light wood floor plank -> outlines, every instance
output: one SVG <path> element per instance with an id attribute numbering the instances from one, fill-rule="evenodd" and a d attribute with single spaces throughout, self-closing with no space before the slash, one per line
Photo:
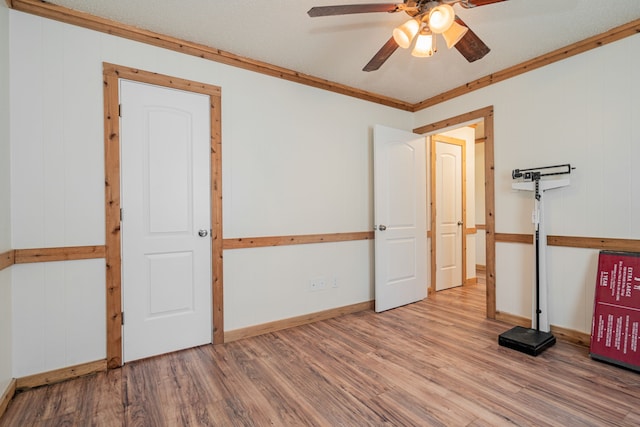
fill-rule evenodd
<path id="1" fill-rule="evenodd" d="M 209 345 L 126 364 L 122 368 L 18 393 L 9 405 L 0 426 L 321 426 L 569 426 L 637 426 L 640 422 L 640 374 L 591 360 L 586 347 L 560 342 L 535 358 L 498 345 L 497 336 L 511 326 L 485 318 L 485 288 L 481 281 L 477 284 L 436 293 L 424 301 L 381 313 L 365 311 L 216 346 Z"/>

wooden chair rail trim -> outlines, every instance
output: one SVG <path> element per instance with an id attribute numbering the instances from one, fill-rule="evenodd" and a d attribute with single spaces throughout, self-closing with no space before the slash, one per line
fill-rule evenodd
<path id="1" fill-rule="evenodd" d="M 547 235 L 547 244 L 551 246 L 556 246 L 582 248 L 586 248 L 604 250 L 635 252 L 640 252 L 640 240 L 636 239 L 605 238 L 593 237 L 583 237 L 563 236 Z"/>
<path id="2" fill-rule="evenodd" d="M 225 343 L 277 331 L 280 330 L 303 325 L 344 315 L 374 309 L 374 300 L 364 302 L 304 315 L 257 325 L 225 332 Z"/>
<path id="3" fill-rule="evenodd" d="M 24 12 L 105 33 L 194 56 L 278 78 L 349 96 L 407 111 L 412 111 L 413 104 L 330 81 L 274 65 L 233 54 L 219 49 L 196 43 L 145 30 L 64 7 L 37 0 L 12 0 L 11 8 Z"/>
<path id="4" fill-rule="evenodd" d="M 107 370 L 107 363 L 106 359 L 95 361 L 82 364 L 41 373 L 23 377 L 17 378 L 17 382 L 16 386 L 18 390 L 22 390 L 55 383 L 70 379 L 95 373 L 105 371 Z"/>
<path id="5" fill-rule="evenodd" d="M 105 258 L 105 245 L 97 246 L 84 246 L 64 247 L 25 249 L 15 249 L 15 258 L 14 263 L 17 264 L 41 262 L 92 259 L 101 258 Z"/>
<path id="6" fill-rule="evenodd" d="M 106 248 L 103 244 L 96 246 L 85 246 L 42 248 L 16 249 L 0 253 L 0 270 L 7 268 L 15 264 L 91 259 L 106 258 Z M 374 239 L 374 232 L 353 232 L 349 233 L 339 233 L 304 235 L 225 239 L 223 241 L 223 249 L 234 249 L 291 245 L 317 243 L 326 243 Z"/>
<path id="7" fill-rule="evenodd" d="M 593 237 L 563 236 L 551 235 L 547 235 L 547 245 L 552 246 L 569 247 L 589 249 L 606 250 L 632 252 L 640 252 L 640 239 L 634 239 L 607 238 Z M 496 242 L 507 243 L 516 243 L 533 244 L 533 235 L 526 234 L 495 233 Z"/>
<path id="8" fill-rule="evenodd" d="M 495 233 L 495 241 L 502 243 L 514 243 L 533 244 L 533 236 L 528 234 L 499 233 Z"/>
<path id="9" fill-rule="evenodd" d="M 10 402 L 15 394 L 17 386 L 17 382 L 16 379 L 12 379 L 9 383 L 7 387 L 2 393 L 0 397 L 0 419 L 1 419 L 7 408 Z"/>
<path id="10" fill-rule="evenodd" d="M 0 270 L 15 264 L 105 258 L 105 245 L 87 246 L 17 249 L 0 253 Z M 374 231 L 360 232 L 299 235 L 241 238 L 223 239 L 223 250 L 248 248 L 282 246 L 304 244 L 341 242 L 374 239 Z M 567 236 L 547 235 L 547 242 L 548 246 L 555 246 L 633 252 L 640 252 L 640 239 L 631 239 Z M 512 233 L 495 233 L 496 242 L 505 243 L 512 243 L 533 244 L 533 235 Z M 468 229 L 466 234 L 473 234 L 474 229 Z M 481 224 L 477 229 L 486 229 Z M 429 231 L 427 237 L 431 236 Z"/>
<path id="11" fill-rule="evenodd" d="M 15 250 L 9 250 L 0 254 L 0 271 L 4 269 L 9 267 L 15 263 Z"/>
<path id="12" fill-rule="evenodd" d="M 279 246 L 305 244 L 340 242 L 362 240 L 374 240 L 374 231 L 367 231 L 365 232 L 335 233 L 327 234 L 294 235 L 286 236 L 259 237 L 241 238 L 223 239 L 223 249 L 235 249 Z"/>
<path id="13" fill-rule="evenodd" d="M 24 12 L 101 32 L 160 47 L 232 66 L 337 93 L 411 112 L 416 112 L 499 82 L 624 38 L 640 32 L 640 18 L 602 33 L 481 78 L 414 104 L 337 83 L 274 65 L 233 54 L 219 49 L 145 30 L 38 0 L 6 0 L 8 7 Z"/>

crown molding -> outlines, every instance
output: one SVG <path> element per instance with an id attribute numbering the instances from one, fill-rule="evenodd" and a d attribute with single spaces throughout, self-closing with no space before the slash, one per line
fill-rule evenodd
<path id="1" fill-rule="evenodd" d="M 417 103 L 412 103 L 366 91 L 253 59 L 244 57 L 212 47 L 145 30 L 39 0 L 5 0 L 10 8 L 20 11 L 144 43 L 244 69 L 375 103 L 410 112 L 416 112 L 497 83 L 573 56 L 605 45 L 629 36 L 640 33 L 640 18 L 599 34 L 505 69 L 480 78 Z"/>

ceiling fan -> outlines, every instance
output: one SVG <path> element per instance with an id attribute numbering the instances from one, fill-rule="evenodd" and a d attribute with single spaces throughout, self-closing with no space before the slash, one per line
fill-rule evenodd
<path id="1" fill-rule="evenodd" d="M 418 57 L 430 57 L 436 50 L 436 34 L 442 34 L 449 48 L 454 47 L 471 63 L 482 58 L 491 50 L 455 13 L 452 5 L 457 4 L 467 9 L 499 2 L 507 0 L 404 0 L 403 3 L 376 3 L 324 6 L 312 7 L 308 12 L 309 17 L 315 17 L 377 12 L 404 12 L 409 15 L 411 19 L 393 30 L 393 35 L 364 67 L 362 71 L 373 71 L 379 69 L 386 61 L 399 47 L 406 48 L 410 47 L 415 38 L 415 44 L 412 55 Z"/>

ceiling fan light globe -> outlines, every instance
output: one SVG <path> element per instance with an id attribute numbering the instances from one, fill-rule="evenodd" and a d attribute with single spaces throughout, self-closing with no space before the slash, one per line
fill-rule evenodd
<path id="1" fill-rule="evenodd" d="M 411 51 L 412 56 L 417 57 L 429 57 L 433 56 L 434 52 L 434 34 L 421 34 L 416 38 L 416 43 L 412 52 Z"/>
<path id="2" fill-rule="evenodd" d="M 413 39 L 418 32 L 420 24 L 417 20 L 411 19 L 393 30 L 393 37 L 398 46 L 405 49 L 409 47 Z"/>
<path id="3" fill-rule="evenodd" d="M 453 22 L 449 29 L 442 33 L 443 37 L 445 40 L 448 48 L 450 49 L 458 43 L 464 36 L 467 32 L 468 28 L 457 23 L 458 22 Z"/>
<path id="4" fill-rule="evenodd" d="M 455 12 L 452 6 L 447 4 L 442 4 L 435 7 L 430 11 L 429 16 L 429 26 L 432 32 L 438 34 L 443 33 L 449 29 L 454 22 L 455 16 Z"/>

